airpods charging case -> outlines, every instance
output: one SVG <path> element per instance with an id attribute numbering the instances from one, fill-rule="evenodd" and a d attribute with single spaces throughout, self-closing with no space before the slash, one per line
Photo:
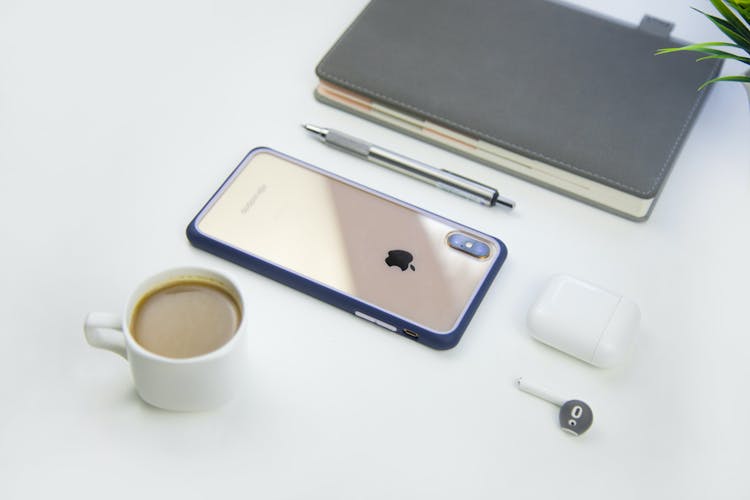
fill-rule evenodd
<path id="1" fill-rule="evenodd" d="M 592 284 L 567 275 L 557 275 L 552 277 L 549 283 L 528 312 L 527 322 L 534 338 L 566 353 L 598 367 L 607 368 L 621 363 L 631 350 L 636 332 L 640 322 L 640 310 L 632 300 Z"/>

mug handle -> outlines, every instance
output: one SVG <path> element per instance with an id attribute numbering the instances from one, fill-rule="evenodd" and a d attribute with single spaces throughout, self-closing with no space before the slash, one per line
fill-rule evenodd
<path id="1" fill-rule="evenodd" d="M 87 341 L 91 346 L 108 350 L 120 355 L 127 360 L 127 355 L 123 330 L 122 329 L 122 320 L 118 315 L 109 313 L 93 312 L 88 314 L 85 320 L 84 327 L 85 336 Z M 120 335 L 113 334 L 119 331 Z"/>

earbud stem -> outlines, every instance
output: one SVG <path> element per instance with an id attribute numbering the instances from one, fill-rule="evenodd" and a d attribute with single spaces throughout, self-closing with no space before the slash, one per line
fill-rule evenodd
<path id="1" fill-rule="evenodd" d="M 563 405 L 566 401 L 566 400 L 550 393 L 548 390 L 542 387 L 531 384 L 522 378 L 515 379 L 516 386 L 521 390 L 551 403 L 559 407 Z"/>

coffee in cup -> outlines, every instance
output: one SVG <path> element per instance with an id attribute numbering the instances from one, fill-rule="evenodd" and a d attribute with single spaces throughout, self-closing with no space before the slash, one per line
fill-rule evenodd
<path id="1" fill-rule="evenodd" d="M 130 329 L 136 342 L 147 350 L 160 355 L 172 358 L 187 358 L 206 354 L 219 348 L 230 340 L 237 330 L 241 321 L 241 312 L 236 300 L 220 283 L 197 277 L 186 277 L 162 284 L 142 297 L 135 306 L 130 325 Z"/>
<path id="2" fill-rule="evenodd" d="M 123 315 L 104 313 L 91 313 L 87 316 L 84 327 L 86 339 L 92 346 L 109 350 L 121 355 L 129 362 L 137 392 L 145 401 L 160 408 L 182 411 L 193 411 L 213 408 L 229 400 L 236 392 L 246 360 L 246 318 L 245 303 L 239 288 L 231 279 L 216 271 L 192 267 L 186 267 L 164 271 L 146 280 L 131 294 Z"/>

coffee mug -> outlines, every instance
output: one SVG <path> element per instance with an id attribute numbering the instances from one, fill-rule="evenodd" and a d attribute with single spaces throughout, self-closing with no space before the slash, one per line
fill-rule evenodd
<path id="1" fill-rule="evenodd" d="M 194 267 L 182 267 L 164 271 L 147 279 L 137 287 L 128 300 L 122 316 L 109 313 L 93 312 L 86 317 L 84 329 L 86 339 L 90 345 L 117 353 L 129 362 L 136 389 L 142 399 L 153 406 L 176 411 L 199 411 L 217 407 L 231 399 L 236 391 L 246 359 L 246 310 L 241 291 L 233 280 L 216 271 Z"/>

